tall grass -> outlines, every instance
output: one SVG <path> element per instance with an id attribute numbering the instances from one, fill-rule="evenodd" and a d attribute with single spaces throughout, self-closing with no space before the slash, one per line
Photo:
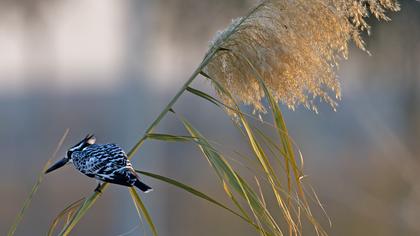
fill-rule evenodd
<path id="1" fill-rule="evenodd" d="M 339 60 L 347 57 L 349 40 L 353 40 L 362 50 L 366 50 L 359 32 L 370 30 L 365 18 L 372 14 L 378 19 L 389 20 L 385 14 L 386 10 L 398 11 L 400 6 L 393 0 L 293 0 L 262 1 L 245 16 L 237 19 L 225 30 L 218 33 L 211 43 L 209 50 L 200 64 L 145 132 L 128 154 L 130 160 L 147 140 L 156 140 L 168 142 L 191 142 L 195 144 L 214 172 L 227 198 L 236 209 L 232 209 L 202 191 L 170 178 L 153 173 L 138 171 L 140 173 L 172 185 L 231 213 L 253 227 L 257 234 L 270 236 L 293 235 L 302 235 L 304 222 L 309 222 L 318 236 L 328 234 L 314 217 L 310 206 L 317 205 L 323 210 L 317 195 L 304 183 L 303 157 L 290 136 L 279 103 L 283 103 L 292 109 L 301 104 L 317 112 L 316 99 L 323 100 L 335 108 L 341 96 L 340 85 L 335 75 Z M 259 174 L 249 180 L 243 171 L 234 167 L 229 159 L 189 121 L 175 111 L 174 106 L 178 100 L 186 91 L 218 107 L 233 118 L 233 125 L 239 129 L 251 152 L 252 168 Z M 69 235 L 100 196 L 100 193 L 96 192 L 82 201 L 76 201 L 63 210 L 53 222 L 49 234 L 53 234 L 58 221 L 63 220 L 65 222 L 58 235 Z M 259 113 L 271 113 L 273 124 L 267 124 L 276 131 L 276 137 L 273 138 L 254 126 L 255 116 L 245 113 L 241 104 L 250 104 Z M 164 117 L 169 115 L 179 121 L 185 128 L 185 134 L 163 134 L 153 132 Z M 137 193 L 133 188 L 128 188 L 139 216 L 144 218 L 153 235 L 159 234 L 146 207 Z M 214 97 L 191 86 L 192 82 L 198 79 L 209 80 L 219 97 Z M 108 184 L 104 184 L 100 192 L 105 193 Z M 267 203 L 270 197 L 275 201 Z M 264 105 L 264 99 L 268 105 Z"/>
<path id="2" fill-rule="evenodd" d="M 16 217 L 12 225 L 9 230 L 7 235 L 10 236 L 14 235 L 16 231 L 18 226 L 22 220 L 26 211 L 30 204 L 34 196 L 43 180 L 45 173 L 47 169 L 51 164 L 52 160 L 55 158 L 68 134 L 69 130 L 68 128 L 64 133 L 57 145 L 55 150 L 52 155 L 47 161 L 44 165 L 30 193 L 23 204 L 23 206 L 21 210 Z"/>

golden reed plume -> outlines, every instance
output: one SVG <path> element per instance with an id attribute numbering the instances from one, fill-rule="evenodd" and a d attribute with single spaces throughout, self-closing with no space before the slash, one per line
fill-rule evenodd
<path id="1" fill-rule="evenodd" d="M 220 50 L 205 69 L 206 73 L 226 88 L 241 102 L 252 105 L 257 112 L 266 112 L 261 100 L 265 95 L 255 75 L 257 71 L 277 101 L 285 104 L 292 109 L 301 104 L 317 113 L 315 102 L 317 98 L 328 103 L 334 110 L 341 95 L 340 86 L 336 73 L 339 59 L 347 58 L 349 41 L 353 40 L 358 47 L 365 51 L 364 43 L 360 35 L 363 30 L 369 33 L 369 26 L 365 20 L 370 14 L 381 20 L 390 20 L 385 14 L 386 10 L 397 11 L 401 8 L 395 0 L 272 0 L 262 2 L 248 17 L 235 19 L 225 30 L 218 33 L 211 43 L 211 48 L 218 47 L 227 50 Z M 217 92 L 225 104 L 232 105 L 232 101 L 220 91 Z"/>

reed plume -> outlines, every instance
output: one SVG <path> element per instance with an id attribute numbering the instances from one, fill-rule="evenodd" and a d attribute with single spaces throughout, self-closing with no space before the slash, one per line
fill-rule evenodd
<path id="1" fill-rule="evenodd" d="M 316 98 L 323 100 L 335 109 L 338 101 L 341 97 L 340 83 L 336 75 L 338 63 L 342 58 L 346 59 L 348 54 L 348 45 L 351 40 L 362 50 L 366 50 L 363 40 L 360 35 L 363 31 L 369 33 L 370 28 L 365 20 L 370 14 L 381 20 L 391 20 L 385 15 L 386 11 L 398 11 L 400 7 L 396 0 L 272 0 L 263 2 L 249 17 L 236 19 L 223 31 L 219 32 L 211 42 L 211 48 L 219 47 L 227 50 L 220 50 L 206 67 L 206 73 L 225 87 L 237 99 L 246 104 L 251 104 L 257 112 L 265 112 L 265 108 L 262 103 L 264 93 L 259 82 L 255 77 L 255 68 L 278 103 L 282 102 L 292 109 L 301 104 L 317 113 Z M 225 103 L 232 105 L 233 101 L 216 88 L 217 93 Z M 250 62 L 244 61 L 243 57 L 247 58 Z M 256 68 L 249 67 L 249 62 Z"/>

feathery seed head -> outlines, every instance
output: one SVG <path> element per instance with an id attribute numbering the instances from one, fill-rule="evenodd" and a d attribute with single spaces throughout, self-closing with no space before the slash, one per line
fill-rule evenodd
<path id="1" fill-rule="evenodd" d="M 255 75 L 258 73 L 276 100 L 285 104 L 292 109 L 301 104 L 316 112 L 315 100 L 319 98 L 329 104 L 335 109 L 341 96 L 340 85 L 336 75 L 338 63 L 342 58 L 346 59 L 348 55 L 348 42 L 352 39 L 359 48 L 365 50 L 364 43 L 360 35 L 361 31 L 369 32 L 369 26 L 364 19 L 371 14 L 379 19 L 390 20 L 385 14 L 386 10 L 399 11 L 399 4 L 394 0 L 273 0 L 264 2 L 246 17 L 236 19 L 223 31 L 218 33 L 211 42 L 210 48 L 223 48 L 229 50 L 220 50 L 205 68 L 206 73 L 216 80 L 237 99 L 246 104 L 251 104 L 258 112 L 266 112 L 261 101 L 265 95 Z M 222 101 L 229 105 L 234 104 L 226 95 L 216 89 Z M 254 67 L 250 66 L 249 61 Z"/>

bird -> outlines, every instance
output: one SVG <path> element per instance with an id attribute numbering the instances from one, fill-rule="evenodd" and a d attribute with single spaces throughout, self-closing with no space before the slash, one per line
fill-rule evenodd
<path id="1" fill-rule="evenodd" d="M 122 148 L 117 145 L 112 143 L 104 144 L 95 144 L 96 140 L 95 136 L 89 133 L 85 138 L 75 145 L 68 149 L 66 156 L 58 161 L 45 171 L 45 174 L 49 173 L 69 163 L 73 163 L 75 168 L 86 176 L 97 179 L 98 183 L 94 191 L 100 193 L 102 184 L 105 182 L 130 187 L 134 186 L 146 193 L 152 191 L 153 189 L 141 181 L 132 166 L 126 154 Z"/>

